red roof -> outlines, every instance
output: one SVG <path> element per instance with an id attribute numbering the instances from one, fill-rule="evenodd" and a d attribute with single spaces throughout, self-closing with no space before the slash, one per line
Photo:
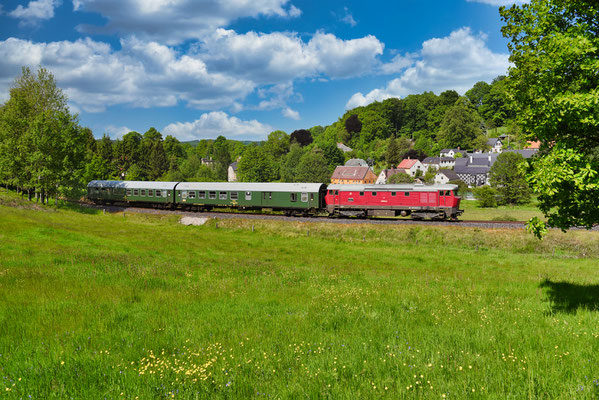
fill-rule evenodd
<path id="1" fill-rule="evenodd" d="M 397 168 L 400 169 L 409 169 L 414 166 L 414 164 L 419 161 L 416 159 L 405 159 L 401 161 Z"/>
<path id="2" fill-rule="evenodd" d="M 363 180 L 367 175 L 370 168 L 368 167 L 341 166 L 340 166 L 337 166 L 333 174 L 331 179 L 357 180 Z"/>

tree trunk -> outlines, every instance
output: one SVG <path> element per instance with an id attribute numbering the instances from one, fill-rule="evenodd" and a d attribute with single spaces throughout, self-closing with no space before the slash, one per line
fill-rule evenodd
<path id="1" fill-rule="evenodd" d="M 32 200 L 31 189 L 28 189 L 28 201 L 31 201 Z"/>

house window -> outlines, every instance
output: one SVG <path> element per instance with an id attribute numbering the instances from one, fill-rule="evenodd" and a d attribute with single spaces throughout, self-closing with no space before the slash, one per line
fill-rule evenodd
<path id="1" fill-rule="evenodd" d="M 126 194 L 127 196 L 131 196 L 132 195 L 132 191 L 131 189 L 127 189 Z"/>
<path id="2" fill-rule="evenodd" d="M 252 192 L 246 191 L 245 194 L 245 200 L 251 200 L 252 198 Z"/>
<path id="3" fill-rule="evenodd" d="M 304 202 L 308 202 L 308 193 L 302 193 L 301 196 L 301 201 Z"/>
<path id="4" fill-rule="evenodd" d="M 211 191 L 210 193 L 209 191 L 209 199 L 216 199 L 216 193 L 215 191 Z"/>
<path id="5" fill-rule="evenodd" d="M 141 189 L 143 190 L 140 190 L 140 196 L 145 196 L 145 189 Z"/>
<path id="6" fill-rule="evenodd" d="M 190 191 L 188 194 L 188 198 L 191 199 L 195 199 L 196 197 L 196 192 L 194 191 Z"/>
<path id="7" fill-rule="evenodd" d="M 152 190 L 148 190 L 148 195 L 149 197 L 153 197 L 153 195 L 154 191 Z"/>
<path id="8" fill-rule="evenodd" d="M 227 192 L 219 192 L 219 199 L 222 200 L 227 200 L 228 196 L 227 197 Z"/>
<path id="9" fill-rule="evenodd" d="M 198 194 L 198 198 L 200 199 L 204 199 L 206 198 L 206 194 L 205 191 L 199 191 Z"/>
<path id="10" fill-rule="evenodd" d="M 133 195 L 136 196 L 140 195 L 139 194 L 139 190 L 138 189 L 134 189 L 133 191 Z"/>
<path id="11" fill-rule="evenodd" d="M 292 202 L 296 202 L 297 200 L 297 193 L 291 193 L 290 196 L 290 201 Z"/>
<path id="12" fill-rule="evenodd" d="M 238 198 L 238 192 L 230 192 L 230 199 L 233 200 L 237 200 Z"/>

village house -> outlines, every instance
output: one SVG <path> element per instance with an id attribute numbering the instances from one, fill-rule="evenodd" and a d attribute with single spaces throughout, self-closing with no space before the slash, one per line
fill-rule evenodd
<path id="1" fill-rule="evenodd" d="M 214 168 L 214 165 L 215 163 L 211 156 L 210 158 L 201 158 L 201 165 L 205 165 L 211 168 Z"/>
<path id="2" fill-rule="evenodd" d="M 376 184 L 387 184 L 389 180 L 392 176 L 397 174 L 399 173 L 406 174 L 405 170 L 402 170 L 394 168 L 389 168 L 391 169 L 383 169 L 379 175 L 376 181 Z"/>
<path id="3" fill-rule="evenodd" d="M 401 161 L 401 162 L 397 167 L 397 169 L 403 170 L 408 174 L 413 177 L 416 175 L 417 171 L 421 171 L 423 175 L 425 171 L 425 168 L 423 164 L 417 159 L 405 159 Z"/>
<path id="4" fill-rule="evenodd" d="M 455 164 L 455 159 L 452 157 L 428 157 L 421 161 L 426 171 L 430 170 L 431 168 L 435 170 L 453 168 Z"/>
<path id="5" fill-rule="evenodd" d="M 371 184 L 376 182 L 377 177 L 369 166 L 337 166 L 331 178 L 331 184 Z"/>
<path id="6" fill-rule="evenodd" d="M 228 182 L 237 182 L 237 172 L 238 162 L 236 161 L 232 163 L 231 163 L 228 168 Z"/>
<path id="7" fill-rule="evenodd" d="M 458 175 L 452 170 L 444 169 L 440 169 L 436 174 L 434 178 L 434 183 L 437 184 L 446 184 L 451 181 L 455 181 L 460 179 Z"/>
<path id="8" fill-rule="evenodd" d="M 487 144 L 490 148 L 490 152 L 495 153 L 500 153 L 502 152 L 503 144 L 502 140 L 499 138 L 491 138 L 487 140 Z"/>
<path id="9" fill-rule="evenodd" d="M 440 157 L 449 157 L 456 158 L 456 154 L 459 153 L 463 156 L 466 155 L 467 152 L 465 150 L 461 150 L 459 147 L 456 149 L 445 149 L 441 150 L 440 155 Z"/>

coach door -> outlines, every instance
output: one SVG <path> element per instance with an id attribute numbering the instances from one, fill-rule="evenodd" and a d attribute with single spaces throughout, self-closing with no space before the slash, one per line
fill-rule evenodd
<path id="1" fill-rule="evenodd" d="M 439 205 L 442 206 L 446 206 L 447 198 L 448 198 L 447 194 L 450 193 L 447 191 L 439 191 Z"/>

